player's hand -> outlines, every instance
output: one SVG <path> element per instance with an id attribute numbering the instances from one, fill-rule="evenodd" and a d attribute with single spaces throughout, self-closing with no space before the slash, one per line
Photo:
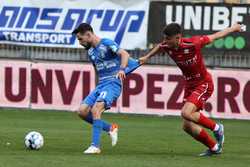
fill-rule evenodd
<path id="1" fill-rule="evenodd" d="M 234 24 L 230 27 L 232 28 L 234 32 L 242 32 L 242 25 L 237 23 Z"/>
<path id="2" fill-rule="evenodd" d="M 145 64 L 147 60 L 148 59 L 144 56 L 139 58 L 139 63 L 141 64 Z"/>
<path id="3" fill-rule="evenodd" d="M 126 78 L 125 71 L 123 70 L 119 70 L 119 72 L 117 74 L 117 78 L 118 78 L 122 81 Z"/>

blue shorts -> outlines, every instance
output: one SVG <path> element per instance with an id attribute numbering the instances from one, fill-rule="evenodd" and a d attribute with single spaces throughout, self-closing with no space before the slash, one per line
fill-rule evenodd
<path id="1" fill-rule="evenodd" d="M 98 84 L 96 88 L 82 101 L 82 104 L 85 104 L 91 107 L 97 102 L 104 102 L 105 106 L 105 109 L 107 109 L 111 108 L 113 102 L 117 100 L 121 93 L 121 83 L 119 79 L 112 79 L 114 80 L 106 81 L 103 83 Z"/>

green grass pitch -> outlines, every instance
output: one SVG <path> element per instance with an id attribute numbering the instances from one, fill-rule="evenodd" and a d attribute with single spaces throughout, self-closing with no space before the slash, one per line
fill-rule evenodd
<path id="1" fill-rule="evenodd" d="M 217 156 L 202 158 L 197 156 L 200 152 L 204 151 L 205 147 L 193 140 L 181 130 L 181 119 L 178 117 L 167 117 L 145 116 L 117 114 L 104 114 L 105 120 L 116 122 L 120 125 L 119 138 L 119 142 L 117 146 L 112 149 L 110 140 L 107 134 L 102 133 L 102 154 L 98 155 L 83 155 L 82 152 L 90 145 L 91 127 L 79 119 L 75 113 L 65 112 L 37 111 L 31 111 L 15 109 L 0 109 L 0 167 L 96 167 L 191 167 L 245 167 L 250 166 L 250 121 L 228 120 L 219 120 L 225 125 L 225 141 L 224 154 Z M 31 151 L 24 148 L 24 135 L 31 130 L 35 130 L 41 132 L 45 139 L 45 145 L 40 151 Z"/>

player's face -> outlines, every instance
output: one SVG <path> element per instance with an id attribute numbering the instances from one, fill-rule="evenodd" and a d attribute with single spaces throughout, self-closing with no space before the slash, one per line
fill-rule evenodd
<path id="1" fill-rule="evenodd" d="M 87 51 L 91 46 L 92 36 L 91 32 L 88 31 L 83 34 L 81 33 L 77 33 L 77 35 L 76 35 L 78 40 L 81 46 L 82 45 Z"/>
<path id="2" fill-rule="evenodd" d="M 174 48 L 178 47 L 181 37 L 181 34 L 176 34 L 178 35 L 170 36 L 164 36 L 164 43 L 168 45 L 170 48 Z"/>

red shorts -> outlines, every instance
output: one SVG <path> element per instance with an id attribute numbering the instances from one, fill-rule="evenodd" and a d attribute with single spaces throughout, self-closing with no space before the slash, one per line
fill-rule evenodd
<path id="1" fill-rule="evenodd" d="M 203 109 L 206 102 L 208 98 L 212 95 L 214 88 L 214 86 L 212 80 L 207 80 L 209 81 L 202 82 L 202 83 L 198 85 L 193 87 L 191 86 L 187 86 L 185 87 L 184 98 L 183 102 L 190 102 L 196 105 L 199 111 Z"/>

